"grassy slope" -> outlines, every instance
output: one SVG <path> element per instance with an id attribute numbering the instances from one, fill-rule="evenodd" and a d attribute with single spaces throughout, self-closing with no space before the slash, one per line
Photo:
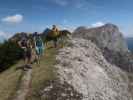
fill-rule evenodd
<path id="1" fill-rule="evenodd" d="M 56 75 L 55 71 L 56 69 L 54 68 L 55 62 L 56 64 L 55 57 L 56 53 L 57 55 L 57 50 L 55 49 L 51 49 L 45 52 L 45 56 L 43 57 L 41 61 L 40 66 L 39 66 L 35 64 L 33 67 L 34 67 L 33 70 L 33 76 L 31 85 L 32 91 L 31 96 L 27 99 L 30 100 L 40 100 L 39 98 L 39 94 L 37 94 L 41 91 L 39 90 L 44 88 L 45 81 L 46 82 L 50 80 L 54 80 L 56 79 Z"/>
<path id="2" fill-rule="evenodd" d="M 41 61 L 40 67 L 36 64 L 33 65 L 33 74 L 32 72 L 33 77 L 31 85 L 32 89 L 32 96 L 28 99 L 34 100 L 34 94 L 39 91 L 40 88 L 44 86 L 42 85 L 46 82 L 44 81 L 53 80 L 57 77 L 56 76 L 54 70 L 56 69 L 52 66 L 55 64 L 55 56 L 57 52 L 57 50 L 53 48 L 49 49 L 48 48 L 45 52 L 45 54 Z M 17 86 L 18 82 L 19 84 L 19 79 L 21 76 L 21 71 L 19 70 L 16 71 L 15 69 L 19 66 L 21 66 L 23 64 L 22 61 L 19 62 L 8 70 L 0 74 L 0 100 L 6 100 L 14 94 L 16 90 Z"/>
<path id="3" fill-rule="evenodd" d="M 10 95 L 12 95 L 12 94 L 16 89 L 17 84 L 19 80 L 20 74 L 21 76 L 21 71 L 16 71 L 15 69 L 17 68 L 15 67 L 19 65 L 23 63 L 21 62 L 19 62 L 19 64 L 17 64 L 12 67 L 8 70 L 0 74 L 0 100 L 7 100 Z"/>

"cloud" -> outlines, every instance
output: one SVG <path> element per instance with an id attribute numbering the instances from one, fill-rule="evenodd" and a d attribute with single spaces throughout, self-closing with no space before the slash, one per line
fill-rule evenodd
<path id="1" fill-rule="evenodd" d="M 2 30 L 0 30 L 0 40 L 1 40 L 9 39 L 13 34 L 6 32 Z M 2 41 L 0 41 L 0 42 L 1 42 Z"/>
<path id="2" fill-rule="evenodd" d="M 22 22 L 23 18 L 24 17 L 20 14 L 18 14 L 11 16 L 7 16 L 4 18 L 2 18 L 3 23 L 4 22 L 11 23 L 18 23 Z"/>
<path id="3" fill-rule="evenodd" d="M 8 33 L 4 33 L 6 32 L 0 30 L 0 43 L 1 43 L 5 42 L 3 41 L 9 38 L 10 37 L 6 34 Z"/>
<path id="4" fill-rule="evenodd" d="M 7 36 L 5 32 L 0 30 L 0 37 L 6 38 Z"/>
<path id="5" fill-rule="evenodd" d="M 102 22 L 97 22 L 91 25 L 93 27 L 99 27 L 104 25 L 104 23 Z"/>
<path id="6" fill-rule="evenodd" d="M 54 0 L 55 3 L 61 6 L 66 6 L 68 3 L 68 1 L 66 0 Z"/>

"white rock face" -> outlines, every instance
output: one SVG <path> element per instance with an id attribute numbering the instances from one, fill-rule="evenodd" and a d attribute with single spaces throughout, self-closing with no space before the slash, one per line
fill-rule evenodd
<path id="1" fill-rule="evenodd" d="M 100 27 L 87 29 L 88 28 L 82 27 L 80 27 L 75 30 L 73 34 L 73 37 L 83 38 L 89 40 L 89 39 L 96 42 L 96 43 L 99 47 L 103 47 L 103 48 L 105 47 L 111 50 L 123 52 L 128 52 L 128 48 L 126 44 L 125 40 L 122 35 L 122 34 L 119 30 L 119 29 L 116 25 L 110 24 L 105 24 L 105 25 Z"/>
<path id="2" fill-rule="evenodd" d="M 69 46 L 68 46 L 64 48 L 59 51 L 59 55 L 57 57 L 58 65 L 55 66 L 58 68 L 59 77 L 61 81 L 62 82 L 66 82 L 73 86 L 75 89 L 77 91 L 83 95 L 83 96 L 82 100 L 133 100 L 131 93 L 129 91 L 129 85 L 128 87 L 129 82 L 127 74 L 116 66 L 109 63 L 106 60 L 103 56 L 100 50 L 95 44 L 90 41 L 83 39 L 77 38 L 75 38 L 70 41 Z"/>

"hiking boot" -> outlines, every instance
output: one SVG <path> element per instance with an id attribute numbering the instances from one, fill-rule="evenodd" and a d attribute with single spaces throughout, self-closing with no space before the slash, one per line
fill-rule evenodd
<path id="1" fill-rule="evenodd" d="M 32 66 L 30 65 L 26 65 L 25 68 L 32 69 Z"/>
<path id="2" fill-rule="evenodd" d="M 24 67 L 23 70 L 24 71 L 28 71 L 28 69 Z"/>

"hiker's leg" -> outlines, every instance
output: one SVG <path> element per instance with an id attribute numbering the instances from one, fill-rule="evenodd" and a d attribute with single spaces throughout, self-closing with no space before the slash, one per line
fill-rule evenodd
<path id="1" fill-rule="evenodd" d="M 31 64 L 32 60 L 32 54 L 29 54 L 28 60 L 28 64 Z"/>
<path id="2" fill-rule="evenodd" d="M 34 59 L 33 57 L 33 62 L 36 63 L 37 61 L 37 56 L 35 48 L 33 51 Z"/>
<path id="3" fill-rule="evenodd" d="M 28 57 L 26 53 L 25 58 L 25 65 L 28 65 Z"/>
<path id="4" fill-rule="evenodd" d="M 26 58 L 26 65 L 30 64 L 29 63 L 29 56 L 27 51 Z"/>
<path id="5" fill-rule="evenodd" d="M 33 48 L 32 51 L 31 61 L 32 65 L 35 61 L 35 52 Z"/>
<path id="6" fill-rule="evenodd" d="M 26 55 L 25 62 L 25 66 L 28 65 L 28 57 Z"/>
<path id="7" fill-rule="evenodd" d="M 37 53 L 35 57 L 36 63 L 38 63 L 38 55 Z"/>
<path id="8" fill-rule="evenodd" d="M 24 64 L 25 66 L 27 62 L 26 51 L 23 51 L 23 58 Z"/>
<path id="9" fill-rule="evenodd" d="M 24 59 L 24 65 L 28 64 L 27 63 L 27 59 L 25 57 Z"/>
<path id="10" fill-rule="evenodd" d="M 40 64 L 41 56 L 41 47 L 39 47 L 39 57 L 38 55 L 39 59 L 38 57 L 39 61 L 39 65 Z"/>
<path id="11" fill-rule="evenodd" d="M 36 49 L 36 59 L 38 64 L 38 60 L 39 56 L 38 58 L 39 54 L 39 50 L 37 46 Z"/>
<path id="12" fill-rule="evenodd" d="M 40 50 L 41 58 L 43 55 L 43 47 L 41 47 Z"/>
<path id="13" fill-rule="evenodd" d="M 57 39 L 55 39 L 54 42 L 54 46 L 56 49 L 57 45 Z"/>

